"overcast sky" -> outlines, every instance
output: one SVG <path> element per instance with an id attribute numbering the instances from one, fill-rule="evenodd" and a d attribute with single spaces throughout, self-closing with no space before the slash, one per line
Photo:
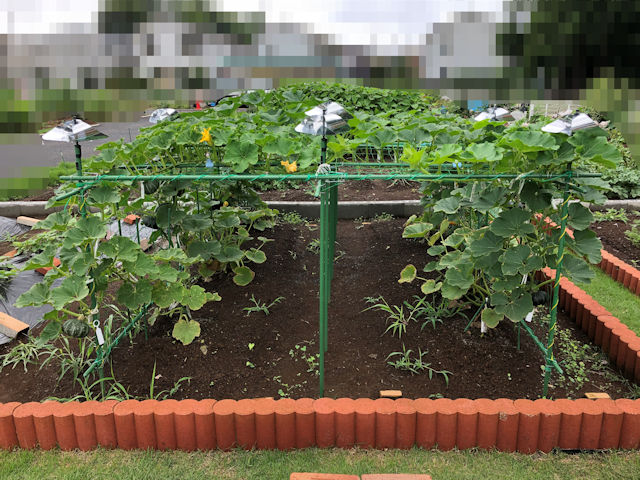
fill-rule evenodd
<path id="1" fill-rule="evenodd" d="M 432 24 L 452 22 L 454 12 L 489 12 L 491 21 L 501 21 L 504 5 L 511 0 L 328 0 L 316 1 L 294 0 L 210 0 L 210 11 L 264 12 L 267 23 L 295 23 L 306 25 L 306 33 L 327 34 L 336 44 L 394 44 L 417 45 L 424 43 L 425 35 L 432 33 Z M 0 0 L 0 34 L 94 33 L 98 33 L 97 16 L 100 0 Z"/>

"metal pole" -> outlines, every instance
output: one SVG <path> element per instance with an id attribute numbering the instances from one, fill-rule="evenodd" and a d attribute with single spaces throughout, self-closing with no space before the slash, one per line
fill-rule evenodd
<path id="1" fill-rule="evenodd" d="M 545 371 L 543 389 L 543 397 L 547 397 L 552 364 L 555 360 L 553 354 L 553 348 L 556 329 L 560 282 L 562 267 L 562 262 L 564 255 L 564 247 L 568 214 L 569 192 L 569 181 L 572 172 L 569 171 L 565 181 L 564 195 L 561 212 L 560 237 L 559 236 L 556 266 L 556 272 L 553 290 L 551 311 L 550 312 L 550 321 L 545 356 Z"/>
<path id="2" fill-rule="evenodd" d="M 328 288 L 329 260 L 328 256 L 329 252 L 328 244 L 329 236 L 329 205 L 328 190 L 324 181 L 320 181 L 320 247 L 319 270 L 320 274 L 319 291 L 319 338 L 320 342 L 319 349 L 319 393 L 320 397 L 324 397 L 324 365 L 325 355 L 327 348 L 328 299 L 329 295 Z"/>
<path id="3" fill-rule="evenodd" d="M 335 249 L 337 223 L 338 201 L 338 182 L 330 182 L 329 193 L 329 254 L 328 258 L 329 264 L 329 270 L 328 281 L 329 287 L 328 291 L 329 295 L 329 300 L 330 302 L 331 290 L 331 286 L 333 278 L 334 269 Z"/>

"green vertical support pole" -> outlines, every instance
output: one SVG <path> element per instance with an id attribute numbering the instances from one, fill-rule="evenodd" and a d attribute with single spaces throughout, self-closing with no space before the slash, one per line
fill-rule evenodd
<path id="1" fill-rule="evenodd" d="M 319 349 L 319 393 L 320 397 L 324 397 L 324 364 L 325 354 L 327 350 L 327 339 L 328 305 L 329 295 L 328 288 L 329 260 L 328 256 L 329 252 L 328 244 L 329 236 L 329 194 L 326 183 L 320 179 L 320 247 L 319 270 L 320 274 L 319 291 L 319 338 L 320 342 Z"/>
<path id="2" fill-rule="evenodd" d="M 337 224 L 338 198 L 338 182 L 331 182 L 329 189 L 329 268 L 328 280 L 329 286 L 328 292 L 330 301 L 331 287 L 333 278 L 334 268 L 335 248 Z"/>
<path id="3" fill-rule="evenodd" d="M 549 328 L 545 356 L 545 371 L 543 389 L 543 397 L 547 397 L 552 365 L 554 359 L 553 352 L 554 340 L 556 329 L 559 298 L 560 281 L 562 269 L 562 263 L 564 255 L 564 247 L 568 214 L 569 192 L 569 183 L 572 171 L 568 171 L 565 180 L 565 184 L 561 215 L 560 234 L 558 244 L 555 279 L 554 283 L 551 307 Z"/>

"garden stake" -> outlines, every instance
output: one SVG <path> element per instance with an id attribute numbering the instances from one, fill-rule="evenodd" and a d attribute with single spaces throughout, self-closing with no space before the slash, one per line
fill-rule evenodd
<path id="1" fill-rule="evenodd" d="M 324 360 L 327 349 L 328 292 L 328 242 L 329 233 L 328 229 L 329 201 L 327 188 L 325 188 L 325 181 L 319 181 L 320 189 L 320 249 L 319 268 L 320 272 L 319 299 L 319 337 L 320 341 L 319 350 L 319 396 L 324 397 Z"/>
<path id="2" fill-rule="evenodd" d="M 543 397 L 547 398 L 551 369 L 551 362 L 555 361 L 553 354 L 554 337 L 556 329 L 557 315 L 559 296 L 560 282 L 564 252 L 564 247 L 568 214 L 569 192 L 569 185 L 572 172 L 573 171 L 569 170 L 565 179 L 565 186 L 561 214 L 560 236 L 559 236 L 556 266 L 556 272 L 552 300 L 552 305 L 550 315 L 550 320 L 545 357 L 546 362 L 543 389 Z"/>

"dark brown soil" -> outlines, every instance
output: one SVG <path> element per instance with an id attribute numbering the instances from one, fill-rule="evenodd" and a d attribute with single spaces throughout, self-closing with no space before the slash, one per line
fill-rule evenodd
<path id="1" fill-rule="evenodd" d="M 621 221 L 608 221 L 596 222 L 591 225 L 591 229 L 595 232 L 602 242 L 605 250 L 631 265 L 640 266 L 637 262 L 640 262 L 640 248 L 634 245 L 624 233 L 631 229 L 631 223 L 635 220 L 640 219 L 640 216 L 636 215 L 629 210 L 627 214 L 629 221 L 625 223 Z"/>
<path id="2" fill-rule="evenodd" d="M 46 201 L 53 197 L 55 192 L 55 186 L 48 186 L 45 190 L 38 192 L 32 194 L 22 199 L 22 201 Z"/>
<path id="3" fill-rule="evenodd" d="M 419 285 L 398 284 L 399 271 L 410 262 L 419 268 L 427 262 L 426 247 L 417 241 L 401 239 L 403 219 L 363 224 L 345 220 L 339 222 L 333 295 L 329 313 L 329 349 L 326 360 L 326 396 L 377 397 L 380 389 L 400 389 L 406 398 L 444 395 L 448 397 L 535 398 L 541 396 L 541 353 L 523 330 L 521 339 L 522 348 L 518 351 L 516 332 L 508 320 L 483 336 L 476 323 L 464 333 L 468 319 L 461 315 L 421 328 L 421 322 L 411 322 L 400 339 L 386 331 L 386 314 L 379 311 L 361 312 L 367 305 L 363 298 L 383 295 L 390 305 L 399 305 L 419 293 Z M 127 337 L 113 353 L 113 368 L 116 378 L 135 396 L 148 396 L 153 369 L 156 364 L 154 395 L 171 388 L 182 377 L 192 377 L 182 383 L 174 398 L 236 398 L 287 395 L 297 397 L 319 395 L 314 355 L 318 352 L 318 257 L 309 244 L 318 237 L 319 230 L 303 225 L 280 225 L 268 234 L 274 241 L 265 245 L 268 261 L 255 267 L 256 278 L 248 287 L 238 287 L 227 278 L 215 278 L 205 287 L 220 293 L 223 301 L 209 304 L 195 314 L 201 325 L 201 337 L 185 347 L 171 337 L 172 319 L 159 319 L 149 330 L 149 338 L 140 332 L 130 345 Z M 66 377 L 56 388 L 58 366 L 50 365 L 40 370 L 33 364 L 25 375 L 20 365 L 16 369 L 5 368 L 0 374 L 0 402 L 38 400 L 51 396 L 67 398 L 79 393 L 79 387 Z M 588 382 L 574 391 L 554 378 L 553 397 L 580 396 L 586 391 L 605 391 L 615 398 L 628 395 L 627 387 L 602 369 L 598 358 L 598 368 L 587 361 Z M 389 366 L 386 359 L 390 353 L 402 350 L 404 344 L 414 359 L 419 349 L 425 353 L 423 361 L 435 369 L 450 371 L 448 387 L 442 375 L 435 373 L 430 380 L 427 370 L 418 376 Z M 269 315 L 245 312 L 252 296 L 268 304 L 281 295 L 285 299 L 271 307 Z M 589 340 L 561 314 L 559 326 L 581 343 Z M 533 327 L 542 336 L 546 328 L 539 323 Z M 561 351 L 555 353 L 561 363 L 565 358 Z M 9 346 L 1 346 L 0 354 L 9 351 Z"/>
<path id="4" fill-rule="evenodd" d="M 422 198 L 419 192 L 420 184 L 416 182 L 402 181 L 368 180 L 346 182 L 338 186 L 338 194 L 339 200 L 346 201 L 369 201 L 392 200 L 416 200 Z M 303 184 L 298 188 L 294 188 L 283 190 L 271 190 L 260 193 L 260 197 L 266 201 L 320 201 L 313 194 L 314 185 L 310 183 Z"/>

